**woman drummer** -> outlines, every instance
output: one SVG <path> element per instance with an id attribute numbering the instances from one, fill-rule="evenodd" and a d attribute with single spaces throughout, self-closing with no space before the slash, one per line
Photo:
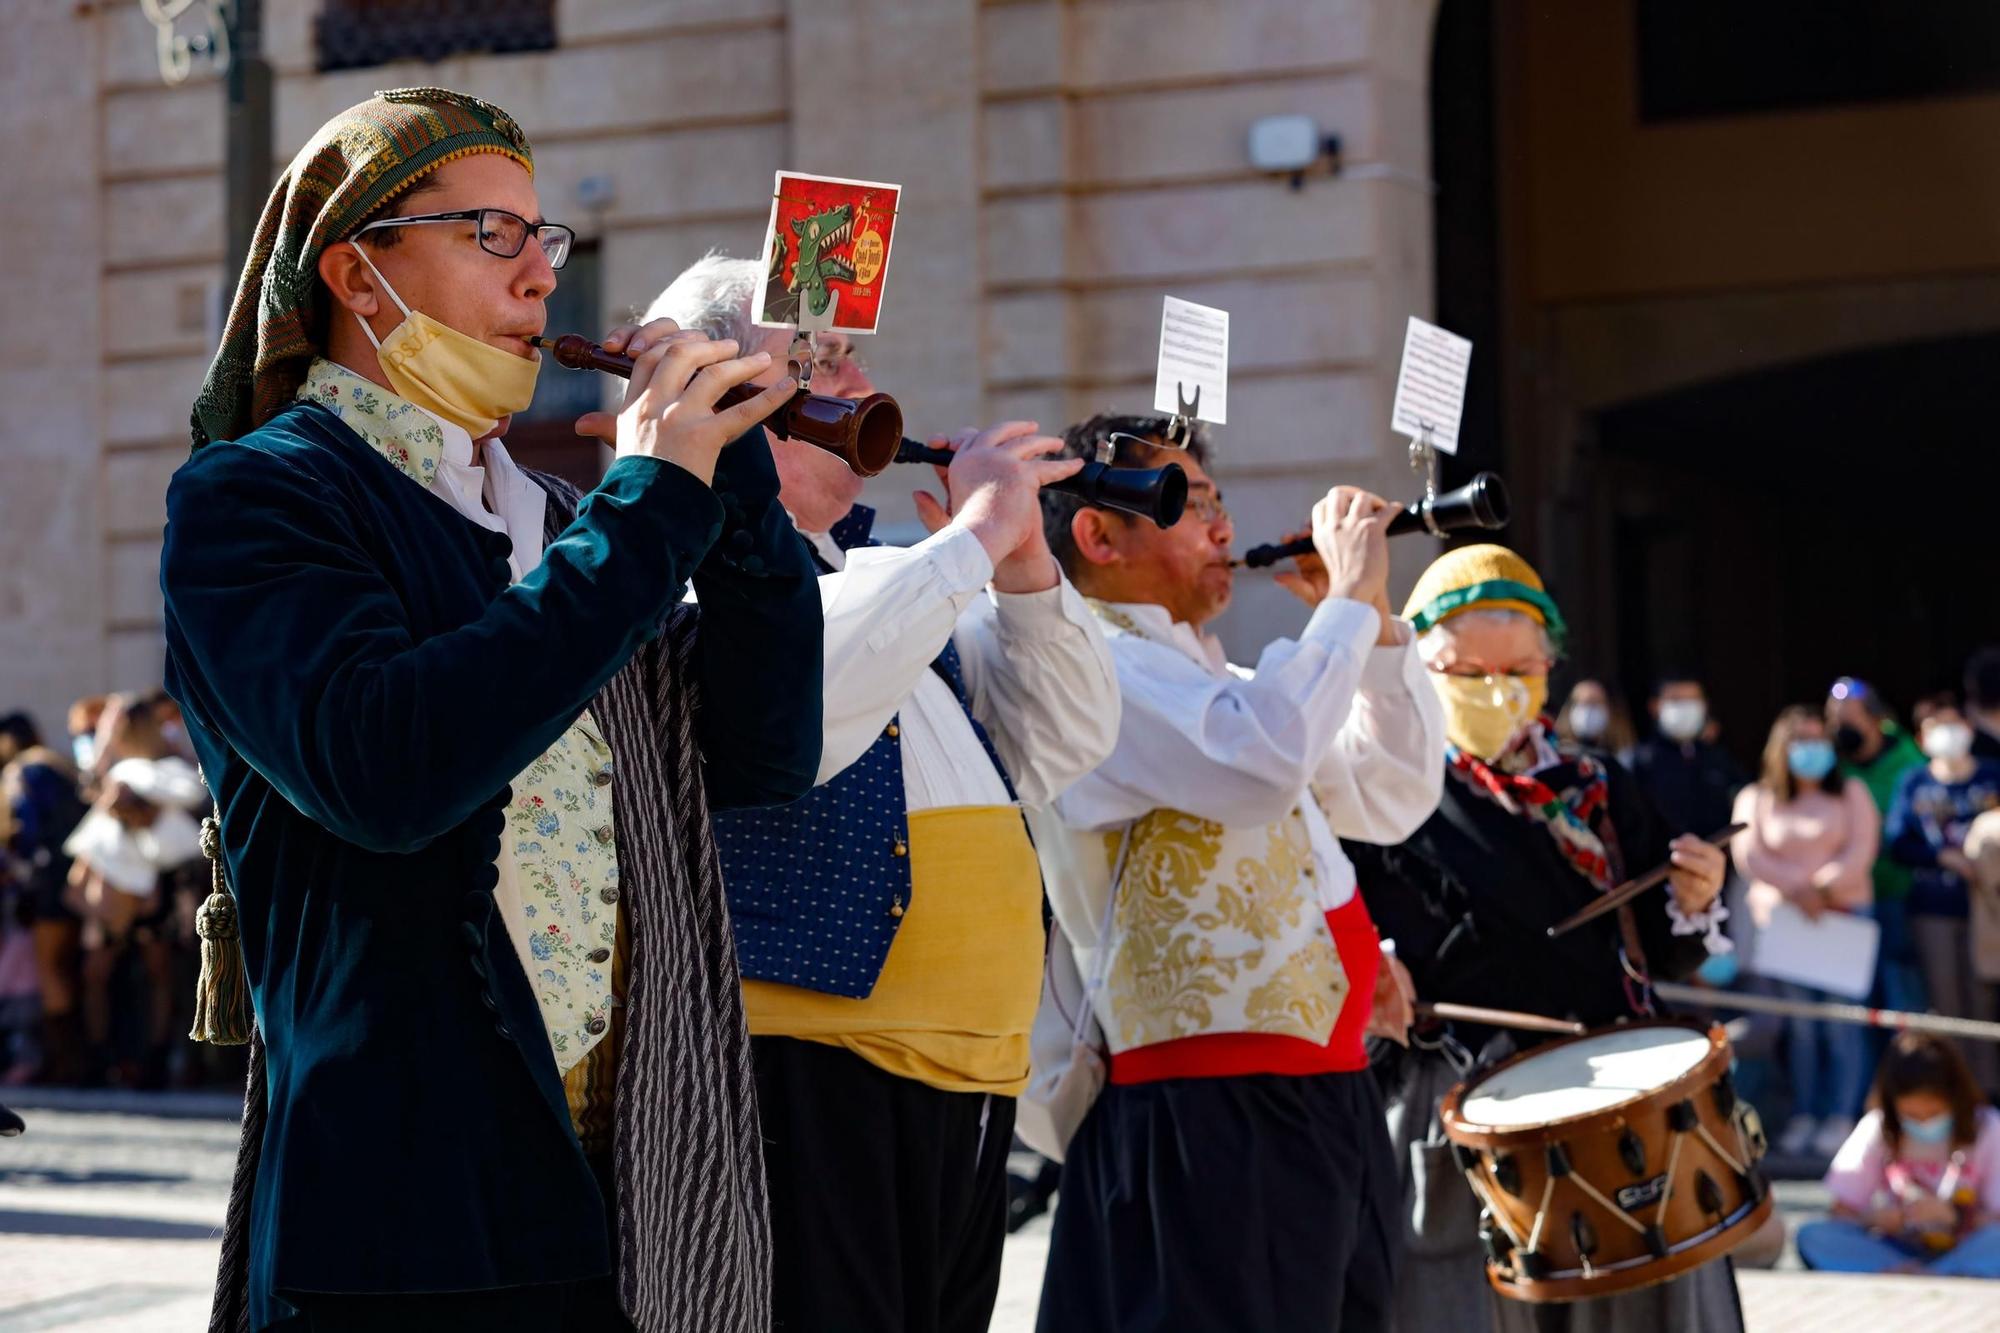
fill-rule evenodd
<path id="1" fill-rule="evenodd" d="M 1448 766 L 1438 811 L 1400 847 L 1348 846 L 1368 908 L 1409 968 L 1421 999 L 1515 1010 L 1605 1026 L 1649 1011 L 1642 977 L 1682 978 L 1729 945 L 1719 928 L 1726 911 L 1716 900 L 1727 865 L 1721 851 L 1690 835 L 1669 840 L 1660 819 L 1624 768 L 1560 739 L 1542 709 L 1566 626 L 1536 572 L 1517 554 L 1495 544 L 1448 551 L 1421 576 L 1406 609 L 1445 710 Z M 1378 1062 L 1411 1221 L 1395 1319 L 1404 1333 L 1431 1329 L 1728 1330 L 1742 1327 L 1732 1274 L 1726 1263 L 1711 1264 L 1658 1287 L 1567 1305 L 1532 1306 L 1499 1299 L 1490 1289 L 1476 1232 L 1477 1208 L 1437 1124 L 1437 1103 L 1476 1058 L 1490 1061 L 1537 1038 L 1455 1023 Z M 1649 895 L 1553 940 L 1545 930 L 1625 879 L 1672 859 L 1671 893 Z"/>

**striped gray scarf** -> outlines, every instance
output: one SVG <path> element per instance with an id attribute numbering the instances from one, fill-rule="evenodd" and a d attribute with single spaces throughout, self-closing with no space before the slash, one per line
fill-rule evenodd
<path id="1" fill-rule="evenodd" d="M 621 1305 L 640 1333 L 764 1333 L 769 1329 L 771 1241 L 754 1081 L 733 938 L 710 823 L 695 733 L 698 612 L 683 605 L 590 704 L 622 777 L 614 792 L 624 929 L 631 931 L 625 1033 L 615 1083 L 616 1273 Z M 242 1137 L 230 1195 L 209 1333 L 250 1333 L 247 1291 L 249 1211 L 265 1126 L 264 1044 L 253 1035 Z M 581 494 L 560 480 L 531 473 L 550 495 L 544 534 L 551 541 L 573 520 Z"/>

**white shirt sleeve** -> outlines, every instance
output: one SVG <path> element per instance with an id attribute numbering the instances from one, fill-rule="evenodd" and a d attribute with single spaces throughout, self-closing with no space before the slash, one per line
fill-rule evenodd
<path id="1" fill-rule="evenodd" d="M 1083 599 L 1064 577 L 1055 587 L 1038 593 L 1011 594 L 994 591 L 975 601 L 960 621 L 954 637 L 973 714 L 987 730 L 1024 805 L 1046 805 L 1111 753 L 1119 731 L 1120 695 L 1110 648 Z"/>
<path id="2" fill-rule="evenodd" d="M 1393 844 L 1407 839 L 1435 810 L 1441 797 L 1446 742 L 1442 707 L 1415 647 L 1415 635 L 1407 622 L 1396 621 L 1403 640 L 1397 645 L 1368 648 L 1353 706 L 1320 760 L 1312 779 L 1336 835 L 1379 844 Z"/>
<path id="3" fill-rule="evenodd" d="M 824 657 L 825 720 L 822 759 L 816 782 L 825 783 L 857 760 L 870 747 L 951 637 L 961 613 L 992 576 L 992 564 L 977 536 L 965 528 L 949 527 L 913 547 L 858 548 L 847 553 L 845 569 L 819 577 L 825 626 Z"/>
<path id="4" fill-rule="evenodd" d="M 1056 801 L 1062 820 L 1079 829 L 1107 829 L 1164 806 L 1224 824 L 1266 824 L 1289 812 L 1315 776 L 1351 710 L 1380 621 L 1372 606 L 1344 599 L 1327 599 L 1317 607 L 1298 639 L 1279 639 L 1264 649 L 1253 675 L 1221 675 L 1171 647 L 1124 634 L 1112 645 L 1124 706 L 1119 734 L 1111 757 Z"/>

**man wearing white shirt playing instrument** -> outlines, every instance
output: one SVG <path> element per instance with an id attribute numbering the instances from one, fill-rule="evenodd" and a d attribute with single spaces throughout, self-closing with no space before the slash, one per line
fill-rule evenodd
<path id="1" fill-rule="evenodd" d="M 1406 625 L 1388 613 L 1386 527 L 1394 507 L 1358 488 L 1336 487 L 1313 508 L 1315 551 L 1280 581 L 1314 609 L 1299 637 L 1271 642 L 1252 671 L 1232 665 L 1203 629 L 1230 601 L 1232 529 L 1198 439 L 1185 455 L 1163 451 L 1164 417 L 1097 417 L 1069 431 L 1065 453 L 1085 458 L 1112 441 L 1120 466 L 1179 461 L 1190 478 L 1187 515 L 1168 530 L 1043 492 L 1050 546 L 1109 627 L 1123 703 L 1118 744 L 1107 761 L 1031 818 L 1055 915 L 1084 977 L 1110 1053 L 1108 1082 L 1067 1148 L 1040 1314 L 1040 1330 L 1369 1329 L 1385 1322 L 1399 1233 L 1397 1175 L 1362 1041 L 1367 1030 L 1401 1038 L 1413 999 L 1394 957 L 1384 955 L 1337 838 L 1398 842 L 1430 815 L 1441 795 L 1443 719 Z"/>
<path id="2" fill-rule="evenodd" d="M 1023 1088 L 1045 944 L 1039 872 L 1019 807 L 1049 802 L 1111 750 L 1118 714 L 1116 679 L 1102 631 L 1044 543 L 1037 489 L 1081 465 L 1047 458 L 1061 443 L 1020 422 L 955 436 L 944 501 L 920 493 L 917 511 L 933 535 L 909 549 L 870 545 L 858 478 L 824 450 L 774 438 L 782 502 L 823 568 L 825 732 L 818 788 L 801 802 L 757 818 L 717 817 L 717 832 L 752 1037 L 774 1229 L 775 1326 L 781 1330 L 931 1333 L 986 1329 L 998 1290 L 1015 1096 Z M 724 328 L 782 360 L 788 333 L 751 327 L 748 306 L 763 284 L 761 265 L 712 255 L 687 270 L 654 304 L 650 318 L 675 310 L 693 328 Z M 849 397 L 874 391 L 843 336 L 820 334 L 813 389 Z"/>

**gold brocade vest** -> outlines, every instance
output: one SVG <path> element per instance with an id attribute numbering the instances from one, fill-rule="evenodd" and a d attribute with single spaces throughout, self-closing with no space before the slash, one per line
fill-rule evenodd
<path id="1" fill-rule="evenodd" d="M 1112 953 L 1094 1007 L 1113 1054 L 1198 1035 L 1248 1033 L 1290 1036 L 1325 1045 L 1350 987 L 1320 903 L 1310 838 L 1300 806 L 1263 826 L 1226 826 L 1174 809 L 1154 809 L 1134 822 L 1107 941 Z M 1070 886 L 1056 901 L 1094 905 L 1088 921 L 1061 920 L 1085 977 L 1100 967 L 1095 940 L 1124 831 L 1082 832 L 1062 824 L 1050 811 L 1037 811 L 1031 821 L 1048 880 Z M 1114 607 L 1093 604 L 1113 639 L 1125 634 L 1149 637 Z"/>
<path id="2" fill-rule="evenodd" d="M 1309 837 L 1299 811 L 1263 827 L 1227 827 L 1179 811 L 1159 809 L 1135 822 L 1109 936 L 1112 954 L 1097 1008 L 1113 1053 L 1216 1032 L 1294 1036 L 1320 1045 L 1329 1040 L 1349 985 L 1318 899 Z M 1116 831 L 1086 836 L 1095 844 L 1106 889 L 1122 835 Z"/>

